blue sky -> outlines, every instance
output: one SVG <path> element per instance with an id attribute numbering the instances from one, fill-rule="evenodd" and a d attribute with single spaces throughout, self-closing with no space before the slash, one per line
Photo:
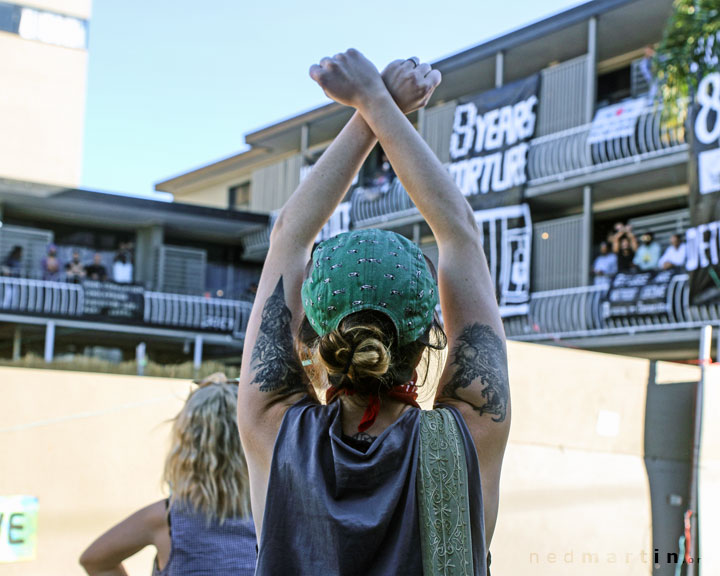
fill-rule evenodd
<path id="1" fill-rule="evenodd" d="M 430 62 L 583 2 L 576 0 L 534 0 L 417 2 L 366 0 L 353 3 L 323 0 L 306 2 L 233 0 L 94 0 L 90 28 L 89 58 L 82 186 L 92 189 L 133 194 L 152 194 L 153 183 L 244 150 L 244 134 L 328 101 L 307 74 L 310 64 L 352 46 L 362 51 L 379 67 L 396 58 L 414 56 Z"/>

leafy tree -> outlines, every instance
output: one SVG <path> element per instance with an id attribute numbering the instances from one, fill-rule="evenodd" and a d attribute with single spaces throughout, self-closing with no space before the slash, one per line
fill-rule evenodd
<path id="1" fill-rule="evenodd" d="M 655 55 L 654 63 L 665 109 L 670 112 L 677 109 L 679 100 L 687 99 L 695 94 L 699 80 L 712 71 L 718 71 L 720 60 L 720 0 L 674 0 L 673 12 L 666 25 L 663 37 Z"/>

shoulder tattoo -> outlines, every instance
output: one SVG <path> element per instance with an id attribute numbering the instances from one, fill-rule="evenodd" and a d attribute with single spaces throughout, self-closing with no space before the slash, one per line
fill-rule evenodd
<path id="1" fill-rule="evenodd" d="M 482 403 L 472 404 L 475 411 L 481 415 L 490 414 L 494 422 L 502 422 L 506 418 L 509 393 L 506 350 L 501 339 L 490 326 L 474 323 L 464 328 L 452 352 L 453 356 L 451 364 L 455 369 L 452 377 L 443 390 L 443 396 L 462 399 L 458 394 L 458 390 L 474 384 L 481 387 Z"/>
<path id="2" fill-rule="evenodd" d="M 294 348 L 291 324 L 292 314 L 285 302 L 282 276 L 274 291 L 266 301 L 262 312 L 261 321 L 251 360 L 255 373 L 252 383 L 259 386 L 260 391 L 269 392 L 291 393 L 306 390 L 305 375 Z"/>

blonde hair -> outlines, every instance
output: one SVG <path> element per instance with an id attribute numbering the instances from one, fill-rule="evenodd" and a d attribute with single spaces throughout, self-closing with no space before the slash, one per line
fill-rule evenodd
<path id="1" fill-rule="evenodd" d="M 237 428 L 237 385 L 228 381 L 224 374 L 216 373 L 201 382 L 199 387 L 190 394 L 184 406 L 173 422 L 171 448 L 165 463 L 164 478 L 171 490 L 171 502 L 180 501 L 187 503 L 196 511 L 205 514 L 209 522 L 214 517 L 221 523 L 228 517 L 248 517 L 250 513 L 250 503 L 248 471 Z"/>

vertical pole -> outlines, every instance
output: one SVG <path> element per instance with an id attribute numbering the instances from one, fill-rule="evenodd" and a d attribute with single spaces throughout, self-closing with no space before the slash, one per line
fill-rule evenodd
<path id="1" fill-rule="evenodd" d="M 203 347 L 203 337 L 199 335 L 195 337 L 194 346 L 194 350 L 193 367 L 195 372 L 196 378 L 199 374 L 199 371 L 202 363 Z"/>
<path id="2" fill-rule="evenodd" d="M 584 186 L 583 191 L 583 228 L 582 249 L 581 272 L 582 276 L 581 281 L 581 285 L 589 285 L 591 276 L 593 244 L 593 217 L 592 186 Z"/>
<path id="3" fill-rule="evenodd" d="M 52 362 L 54 354 L 55 328 L 55 321 L 49 321 L 46 326 L 45 340 L 44 355 L 44 361 L 48 363 Z"/>
<path id="4" fill-rule="evenodd" d="M 413 237 L 412 239 L 415 244 L 419 246 L 420 244 L 421 239 L 420 232 L 420 224 L 416 223 L 414 224 L 413 225 Z"/>
<path id="5" fill-rule="evenodd" d="M 301 126 L 300 141 L 300 149 L 301 155 L 303 159 L 308 159 L 309 135 L 309 127 L 307 123 L 306 123 Z"/>
<path id="6" fill-rule="evenodd" d="M 585 109 L 585 122 L 588 123 L 593 120 L 596 97 L 597 56 L 597 16 L 592 16 L 588 22 L 587 67 Z"/>
<path id="7" fill-rule="evenodd" d="M 504 80 L 504 51 L 500 51 L 496 53 L 495 66 L 495 87 L 498 88 L 503 86 Z"/>
<path id="8" fill-rule="evenodd" d="M 146 357 L 146 345 L 144 342 L 140 342 L 136 348 L 136 358 L 137 372 L 138 376 L 143 376 L 145 367 L 147 362 Z"/>
<path id="9" fill-rule="evenodd" d="M 712 340 L 712 327 L 708 325 L 701 328 L 700 339 L 699 359 L 700 365 L 700 378 L 696 388 L 694 412 L 693 450 L 691 463 L 689 509 L 692 513 L 690 521 L 691 544 L 685 544 L 693 547 L 688 551 L 694 560 L 699 556 L 694 553 L 699 550 L 697 536 L 698 473 L 701 441 L 703 401 L 703 392 L 707 366 L 709 364 Z M 695 562 L 686 564 L 686 576 L 695 576 Z"/>
<path id="10" fill-rule="evenodd" d="M 21 356 L 22 342 L 22 329 L 20 325 L 16 325 L 14 331 L 13 341 L 12 356 L 12 360 L 15 361 L 20 360 Z"/>

